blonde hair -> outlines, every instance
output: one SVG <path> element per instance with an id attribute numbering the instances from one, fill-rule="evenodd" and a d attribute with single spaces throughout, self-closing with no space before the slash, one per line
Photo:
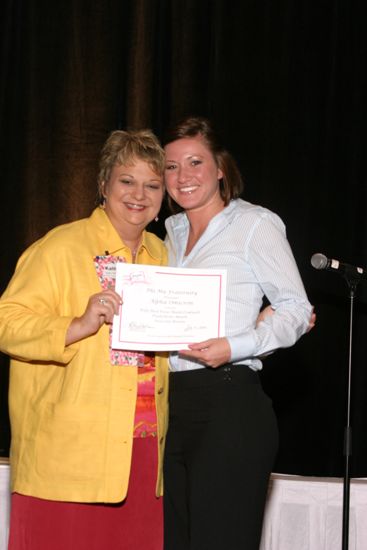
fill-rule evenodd
<path id="1" fill-rule="evenodd" d="M 165 165 L 165 154 L 160 144 L 158 139 L 151 130 L 147 129 L 141 130 L 127 130 L 129 131 L 117 130 L 112 132 L 107 139 L 102 148 L 99 164 L 98 184 L 99 200 L 103 201 L 102 189 L 103 185 L 108 182 L 111 175 L 112 168 L 116 165 L 132 165 L 137 160 L 141 160 L 147 162 L 155 173 L 163 177 Z"/>

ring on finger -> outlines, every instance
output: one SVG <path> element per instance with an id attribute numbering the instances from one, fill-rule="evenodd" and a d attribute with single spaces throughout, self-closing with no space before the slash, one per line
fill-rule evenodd
<path id="1" fill-rule="evenodd" d="M 108 303 L 108 301 L 104 298 L 99 298 L 99 303 L 103 305 L 107 305 Z"/>

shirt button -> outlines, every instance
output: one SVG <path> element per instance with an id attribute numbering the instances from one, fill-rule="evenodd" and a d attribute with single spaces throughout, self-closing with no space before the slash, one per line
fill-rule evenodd
<path id="1" fill-rule="evenodd" d="M 157 392 L 158 394 L 162 394 L 164 390 L 164 388 L 162 387 L 160 387 Z"/>

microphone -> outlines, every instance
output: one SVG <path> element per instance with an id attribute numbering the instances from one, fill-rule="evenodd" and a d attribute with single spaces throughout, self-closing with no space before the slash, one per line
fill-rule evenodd
<path id="1" fill-rule="evenodd" d="M 315 269 L 320 270 L 327 270 L 336 272 L 344 276 L 348 279 L 357 280 L 364 278 L 367 279 L 367 275 L 366 271 L 360 267 L 355 266 L 344 263 L 336 259 L 331 259 L 327 258 L 324 254 L 320 253 L 315 253 L 311 258 L 311 264 Z"/>

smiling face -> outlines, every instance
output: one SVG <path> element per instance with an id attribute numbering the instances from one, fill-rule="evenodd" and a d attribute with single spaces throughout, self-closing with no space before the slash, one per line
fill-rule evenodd
<path id="1" fill-rule="evenodd" d="M 166 156 L 165 181 L 167 191 L 175 202 L 188 212 L 206 209 L 215 209 L 223 207 L 223 201 L 220 194 L 219 181 L 223 176 L 222 172 L 217 165 L 215 158 L 202 137 L 198 136 L 187 138 L 182 138 L 167 144 L 165 148 Z"/>
<path id="2" fill-rule="evenodd" d="M 111 222 L 123 240 L 130 237 L 131 230 L 138 230 L 142 231 L 157 215 L 160 209 L 164 193 L 163 178 L 155 173 L 150 165 L 146 162 L 137 158 L 133 164 L 125 165 L 116 165 L 112 168 L 110 177 L 108 182 L 103 182 L 101 188 L 102 194 L 105 199 L 105 211 Z"/>

